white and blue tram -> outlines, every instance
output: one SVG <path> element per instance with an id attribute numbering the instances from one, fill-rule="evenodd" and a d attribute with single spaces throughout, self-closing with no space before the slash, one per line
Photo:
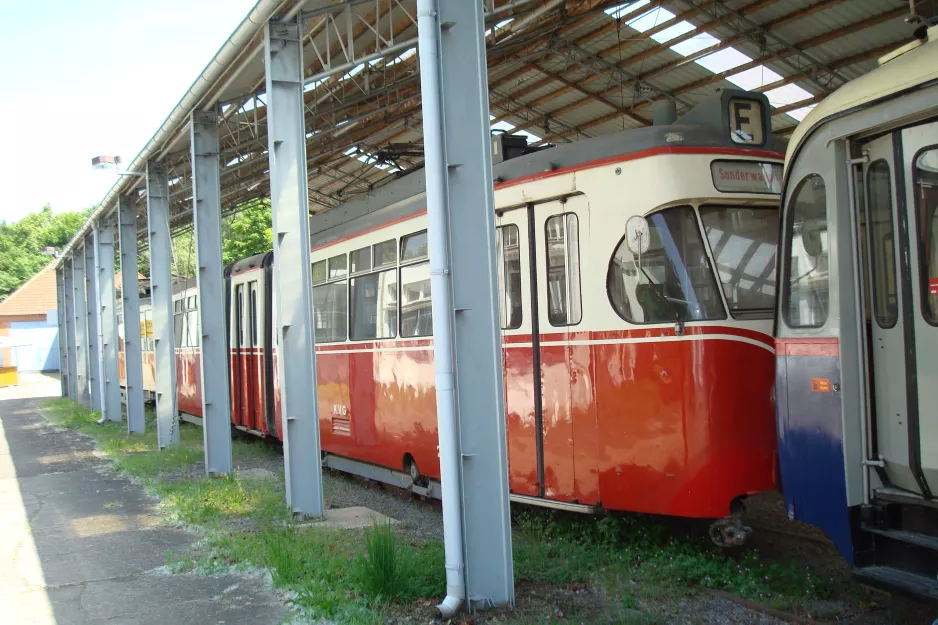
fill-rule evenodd
<path id="1" fill-rule="evenodd" d="M 781 479 L 789 515 L 823 529 L 863 580 L 938 600 L 938 270 L 938 28 L 919 31 L 920 39 L 882 58 L 877 69 L 837 90 L 814 109 L 793 134 L 786 154 L 776 342 L 777 371 L 775 388 Z"/>

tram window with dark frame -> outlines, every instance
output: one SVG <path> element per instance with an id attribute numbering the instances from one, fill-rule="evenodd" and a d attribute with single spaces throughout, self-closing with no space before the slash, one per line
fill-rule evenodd
<path id="1" fill-rule="evenodd" d="M 173 301 L 174 309 L 173 321 L 174 337 L 174 347 L 182 347 L 184 315 L 184 298 L 180 298 Z"/>
<path id="2" fill-rule="evenodd" d="M 518 226 L 510 224 L 496 228 L 497 267 L 499 292 L 500 321 L 502 329 L 516 329 L 521 326 L 523 313 L 522 302 L 520 238 Z"/>
<path id="3" fill-rule="evenodd" d="M 869 259 L 872 270 L 872 292 L 868 294 L 872 302 L 873 315 L 878 325 L 885 329 L 894 327 L 898 319 L 898 296 L 896 278 L 896 269 L 893 196 L 890 167 L 886 160 L 880 158 L 869 166 L 867 176 L 867 195 L 868 215 L 864 225 L 867 238 L 867 254 L 871 254 Z"/>
<path id="4" fill-rule="evenodd" d="M 404 338 L 427 336 L 432 335 L 432 310 L 430 268 L 428 253 L 427 232 L 423 231 L 401 238 L 400 293 L 400 336 Z"/>
<path id="5" fill-rule="evenodd" d="M 607 292 L 613 308 L 625 321 L 635 324 L 655 324 L 725 319 L 726 315 L 720 297 L 713 270 L 708 258 L 694 209 L 687 205 L 666 208 L 648 216 L 649 247 L 640 257 L 630 251 L 623 236 L 611 258 L 607 276 Z"/>
<path id="6" fill-rule="evenodd" d="M 938 146 L 932 145 L 919 150 L 913 159 L 913 167 L 912 176 L 917 228 L 919 235 L 919 267 L 922 308 L 923 317 L 930 325 L 938 325 Z"/>
<path id="7" fill-rule="evenodd" d="M 347 256 L 342 254 L 312 263 L 314 327 L 314 339 L 317 344 L 346 341 L 348 333 L 347 320 L 348 311 L 347 264 Z"/>
<path id="8" fill-rule="evenodd" d="M 779 216 L 777 207 L 725 206 L 703 206 L 698 209 L 727 304 L 734 317 L 745 318 L 771 318 L 774 314 L 776 283 L 776 254 L 779 226 Z"/>
<path id="9" fill-rule="evenodd" d="M 199 309 L 199 295 L 194 295 L 187 298 L 186 302 L 187 312 L 187 318 L 186 323 L 189 340 L 188 345 L 194 347 L 199 347 L 201 343 L 200 320 L 198 311 Z"/>
<path id="10" fill-rule="evenodd" d="M 397 242 L 395 238 L 390 240 L 375 244 L 373 247 L 373 264 L 375 269 L 397 265 Z"/>
<path id="11" fill-rule="evenodd" d="M 258 332 L 258 317 L 257 282 L 256 280 L 249 283 L 249 291 L 251 323 L 250 325 L 251 341 L 251 347 L 259 347 Z"/>
<path id="12" fill-rule="evenodd" d="M 829 249 L 826 186 L 822 176 L 811 173 L 798 184 L 789 205 L 786 227 L 787 239 L 785 275 L 787 279 L 784 292 L 782 309 L 786 324 L 793 328 L 815 328 L 823 326 L 828 318 L 830 299 L 828 255 Z"/>
<path id="13" fill-rule="evenodd" d="M 398 296 L 397 273 L 396 268 L 352 277 L 350 281 L 350 340 L 364 340 L 394 338 L 397 332 L 398 314 Z"/>
<path id="14" fill-rule="evenodd" d="M 575 213 L 565 213 L 548 218 L 545 223 L 548 317 L 551 326 L 569 326 L 578 324 L 582 316 L 580 281 L 578 218 Z"/>

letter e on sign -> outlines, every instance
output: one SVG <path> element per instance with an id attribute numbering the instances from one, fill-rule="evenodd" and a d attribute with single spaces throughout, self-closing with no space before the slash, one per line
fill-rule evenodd
<path id="1" fill-rule="evenodd" d="M 728 113 L 730 137 L 736 144 L 755 145 L 761 145 L 764 140 L 762 105 L 760 101 L 740 98 L 729 98 L 728 103 L 729 109 Z"/>
<path id="2" fill-rule="evenodd" d="M 831 385 L 830 380 L 823 378 L 811 378 L 811 390 L 814 392 L 820 392 L 827 393 L 831 391 Z"/>

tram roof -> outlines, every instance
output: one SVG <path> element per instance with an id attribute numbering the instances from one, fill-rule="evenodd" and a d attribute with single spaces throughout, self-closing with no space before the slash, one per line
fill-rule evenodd
<path id="1" fill-rule="evenodd" d="M 828 119 L 866 104 L 938 79 L 938 26 L 928 30 L 926 39 L 916 40 L 905 45 L 880 59 L 880 65 L 872 71 L 840 88 L 811 111 L 793 133 L 786 156 L 786 163 L 794 154 L 798 146 L 811 130 Z"/>
<path id="2" fill-rule="evenodd" d="M 809 109 L 843 84 L 875 68 L 878 57 L 912 40 L 908 2 L 872 0 L 479 0 L 486 8 L 490 111 L 496 128 L 529 133 L 532 144 L 568 143 L 650 125 L 652 102 L 673 99 L 680 115 L 721 90 L 743 88 L 765 93 L 772 103 L 772 127 L 777 135 L 790 134 Z M 192 110 L 218 106 L 223 210 L 229 215 L 251 199 L 269 197 L 263 40 L 264 25 L 270 20 L 300 19 L 303 28 L 309 199 L 311 214 L 327 212 L 396 180 L 422 165 L 422 140 L 416 36 L 416 0 L 259 0 L 189 88 L 126 170 L 143 174 L 148 160 L 162 159 L 170 173 L 171 227 L 175 233 L 191 227 L 192 211 L 188 119 Z M 146 197 L 144 176 L 125 175 L 113 186 L 62 256 L 91 231 L 90 221 L 115 212 L 117 196 Z M 146 246 L 146 213 L 143 201 L 138 203 L 138 232 Z"/>

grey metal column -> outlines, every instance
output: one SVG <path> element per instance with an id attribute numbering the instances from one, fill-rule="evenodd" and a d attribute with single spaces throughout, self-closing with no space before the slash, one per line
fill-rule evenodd
<path id="1" fill-rule="evenodd" d="M 87 340 L 87 305 L 85 289 L 85 260 L 83 246 L 75 248 L 72 260 L 73 294 L 73 316 L 75 324 L 75 332 L 76 388 L 76 401 L 83 404 L 90 405 L 89 385 L 89 364 Z"/>
<path id="2" fill-rule="evenodd" d="M 317 383 L 312 315 L 313 304 L 310 265 L 308 183 L 306 172 L 306 157 L 301 29 L 297 23 L 268 22 L 265 29 L 265 61 L 268 104 L 267 114 L 274 255 L 274 312 L 278 339 L 277 346 L 282 414 L 284 418 L 284 450 L 286 498 L 295 513 L 319 517 L 324 513 L 321 466 Z"/>
<path id="3" fill-rule="evenodd" d="M 462 0 L 418 0 L 417 9 L 426 170 L 437 404 L 440 439 L 448 597 L 439 607 L 445 616 L 466 598 L 474 605 L 510 604 L 514 601 L 504 398 L 497 288 L 494 203 L 489 136 L 489 110 L 482 3 Z M 462 525 L 463 553 L 452 553 L 452 528 Z M 459 502 L 445 501 L 456 492 Z M 464 587 L 459 588 L 459 575 L 464 575 Z"/>
<path id="4" fill-rule="evenodd" d="M 66 344 L 68 375 L 68 397 L 77 402 L 77 377 L 75 333 L 74 292 L 72 266 L 72 259 L 70 255 L 63 263 L 63 280 L 65 300 L 65 310 L 67 330 L 66 337 Z"/>
<path id="5" fill-rule="evenodd" d="M 94 225 L 94 236 L 99 305 L 100 345 L 101 361 L 100 366 L 102 381 L 102 420 L 118 422 L 122 420 L 118 356 L 119 347 L 114 282 L 115 273 L 114 262 L 114 216 L 106 216 Z"/>
<path id="6" fill-rule="evenodd" d="M 57 341 L 59 353 L 59 364 L 61 391 L 61 397 L 69 397 L 68 368 L 68 358 L 67 354 L 68 338 L 68 328 L 66 310 L 67 307 L 64 275 L 65 269 L 64 263 L 56 269 L 57 309 L 57 314 L 58 328 Z"/>
<path id="7" fill-rule="evenodd" d="M 87 303 L 86 307 L 87 345 L 87 350 L 89 366 L 89 389 L 91 401 L 91 410 L 101 412 L 101 397 L 99 339 L 98 317 L 100 313 L 97 292 L 97 275 L 95 271 L 95 259 L 93 237 L 86 237 L 84 242 L 85 284 Z"/>
<path id="8" fill-rule="evenodd" d="M 143 382 L 141 344 L 137 247 L 136 205 L 133 198 L 121 195 L 118 200 L 118 213 L 120 253 L 122 311 L 124 323 L 124 344 L 128 432 L 142 435 L 145 431 L 145 418 L 143 398 Z"/>
<path id="9" fill-rule="evenodd" d="M 232 470 L 231 445 L 231 415 L 228 380 L 229 372 L 226 333 L 225 301 L 221 241 L 221 217 L 219 159 L 219 146 L 215 111 L 193 111 L 190 123 L 193 209 L 196 239 L 198 311 L 200 325 L 203 426 L 205 465 L 208 475 L 230 474 Z"/>
<path id="10" fill-rule="evenodd" d="M 158 444 L 160 449 L 179 444 L 173 314 L 173 292 L 171 258 L 171 234 L 169 228 L 169 194 L 167 169 L 162 164 L 147 162 L 147 207 L 149 239 L 151 300 L 153 315 L 153 336 L 155 347 L 156 418 Z"/>

